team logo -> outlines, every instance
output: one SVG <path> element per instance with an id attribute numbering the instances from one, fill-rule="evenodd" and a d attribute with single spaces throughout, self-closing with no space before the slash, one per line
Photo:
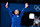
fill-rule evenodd
<path id="1" fill-rule="evenodd" d="M 34 9 L 37 11 L 40 11 L 40 5 L 34 5 Z"/>
<path id="2" fill-rule="evenodd" d="M 18 14 L 17 17 L 19 17 Z"/>

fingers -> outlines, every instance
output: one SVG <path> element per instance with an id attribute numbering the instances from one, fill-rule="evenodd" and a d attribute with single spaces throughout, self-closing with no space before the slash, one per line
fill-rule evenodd
<path id="1" fill-rule="evenodd" d="M 5 4 L 8 5 L 8 2 Z"/>
<path id="2" fill-rule="evenodd" d="M 8 1 L 5 6 L 7 9 L 8 7 Z"/>
<path id="3" fill-rule="evenodd" d="M 25 3 L 25 8 L 29 7 L 28 6 L 28 3 Z"/>

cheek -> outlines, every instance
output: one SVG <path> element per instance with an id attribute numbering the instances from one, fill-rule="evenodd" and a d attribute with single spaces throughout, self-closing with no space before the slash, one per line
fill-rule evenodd
<path id="1" fill-rule="evenodd" d="M 15 14 L 18 14 L 18 12 L 15 12 Z"/>
<path id="2" fill-rule="evenodd" d="M 19 14 L 19 12 L 17 11 L 15 11 L 15 14 Z"/>
<path id="3" fill-rule="evenodd" d="M 26 3 L 25 6 L 28 6 Z"/>
<path id="4" fill-rule="evenodd" d="M 17 13 L 16 11 L 15 13 Z"/>
<path id="5" fill-rule="evenodd" d="M 17 12 L 16 12 L 17 14 L 19 13 Z"/>

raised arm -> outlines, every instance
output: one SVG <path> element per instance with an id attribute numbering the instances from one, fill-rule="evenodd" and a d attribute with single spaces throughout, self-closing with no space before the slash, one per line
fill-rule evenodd
<path id="1" fill-rule="evenodd" d="M 23 15 L 23 14 L 28 6 L 28 3 L 25 3 L 25 9 L 24 7 L 20 14 L 20 17 L 24 16 Z"/>
<path id="2" fill-rule="evenodd" d="M 10 17 L 14 16 L 12 14 L 12 10 L 11 12 L 10 8 L 8 8 Z"/>
<path id="3" fill-rule="evenodd" d="M 8 9 L 8 1 L 5 6 L 8 10 L 10 16 L 12 17 L 12 11 L 11 11 L 9 7 Z"/>

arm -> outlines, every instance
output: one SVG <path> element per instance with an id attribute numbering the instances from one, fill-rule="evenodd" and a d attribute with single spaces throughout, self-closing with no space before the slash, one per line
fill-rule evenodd
<path id="1" fill-rule="evenodd" d="M 35 23 L 36 19 L 34 17 L 33 25 L 31 26 L 35 26 Z"/>
<path id="2" fill-rule="evenodd" d="M 32 27 L 35 26 L 35 22 L 34 21 Z"/>
<path id="3" fill-rule="evenodd" d="M 8 10 L 10 16 L 12 17 L 12 11 L 11 11 L 9 7 L 8 9 L 8 1 L 5 6 Z"/>
<path id="4" fill-rule="evenodd" d="M 35 26 L 35 22 L 34 21 L 32 26 Z"/>
<path id="5" fill-rule="evenodd" d="M 26 9 L 24 7 L 20 14 L 20 17 L 22 17 Z"/>
<path id="6" fill-rule="evenodd" d="M 20 17 L 24 16 L 23 15 L 23 14 L 28 6 L 28 3 L 25 3 L 25 9 L 24 7 L 20 14 Z"/>
<path id="7" fill-rule="evenodd" d="M 9 14 L 12 18 L 12 12 L 9 7 L 8 9 Z"/>

